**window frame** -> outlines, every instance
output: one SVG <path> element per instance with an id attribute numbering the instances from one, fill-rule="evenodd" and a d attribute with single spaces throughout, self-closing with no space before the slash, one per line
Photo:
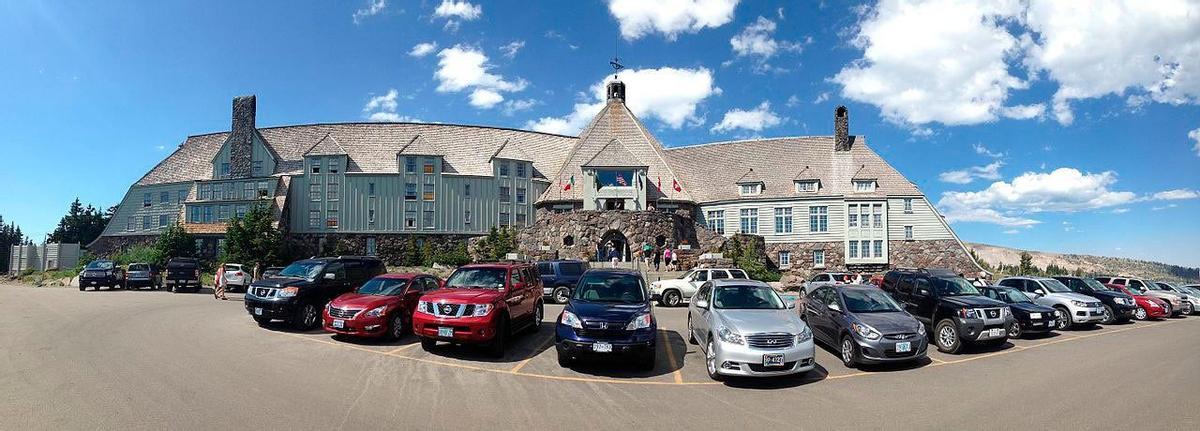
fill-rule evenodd
<path id="1" fill-rule="evenodd" d="M 775 234 L 789 234 L 793 232 L 793 212 L 791 207 L 774 207 L 775 227 Z"/>

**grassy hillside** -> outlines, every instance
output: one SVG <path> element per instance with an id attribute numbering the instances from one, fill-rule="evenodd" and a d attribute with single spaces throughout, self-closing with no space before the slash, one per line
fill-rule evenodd
<path id="1" fill-rule="evenodd" d="M 984 244 L 966 243 L 967 247 L 973 250 L 979 259 L 992 268 L 998 268 L 1002 264 L 1006 266 L 1019 266 L 1021 252 L 1028 252 L 1032 258 L 1032 264 L 1043 271 L 1052 266 L 1071 272 L 1078 270 L 1087 275 L 1129 275 L 1159 280 L 1195 282 L 1200 280 L 1200 268 L 1192 268 L 1155 262 L 1125 258 L 1072 254 L 1065 254 L 1024 250 Z"/>

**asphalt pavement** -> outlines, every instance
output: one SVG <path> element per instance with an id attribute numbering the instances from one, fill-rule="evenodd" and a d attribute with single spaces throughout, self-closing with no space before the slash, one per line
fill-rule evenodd
<path id="1" fill-rule="evenodd" d="M 592 361 L 567 370 L 557 366 L 549 321 L 537 332 L 518 335 L 502 359 L 492 359 L 475 350 L 447 346 L 425 353 L 411 336 L 391 343 L 344 339 L 315 331 L 298 333 L 280 325 L 258 326 L 248 317 L 237 294 L 218 302 L 211 295 L 140 291 L 87 291 L 0 285 L 0 430 L 130 429 L 135 430 L 291 429 L 298 430 L 378 429 L 483 430 L 700 429 L 1195 429 L 1200 415 L 1200 317 L 1114 325 L 1013 342 L 1000 347 L 947 356 L 932 349 L 929 360 L 911 365 L 847 369 L 828 348 L 818 348 L 817 370 L 798 378 L 713 382 L 705 375 L 701 352 L 685 341 L 686 309 L 655 309 L 660 329 L 659 363 L 653 371 L 639 371 L 612 361 Z M 547 306 L 547 321 L 557 316 L 561 306 Z"/>

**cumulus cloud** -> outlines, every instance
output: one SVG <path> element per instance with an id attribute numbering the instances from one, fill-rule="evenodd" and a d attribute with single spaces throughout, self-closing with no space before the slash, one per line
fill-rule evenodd
<path id="1" fill-rule="evenodd" d="M 434 52 L 438 46 L 436 42 L 422 42 L 424 43 L 419 43 L 413 46 L 413 48 L 409 51 L 408 55 L 415 57 L 423 57 Z"/>
<path id="2" fill-rule="evenodd" d="M 490 72 L 493 67 L 488 61 L 488 57 L 479 49 L 462 45 L 457 45 L 441 50 L 438 54 L 439 60 L 438 67 L 433 76 L 439 83 L 436 91 L 444 93 L 470 91 L 469 101 L 472 106 L 484 109 L 493 107 L 505 99 L 501 93 L 522 91 L 528 83 L 522 79 L 510 80 L 501 75 Z"/>
<path id="3" fill-rule="evenodd" d="M 1200 193 L 1195 190 L 1187 189 L 1175 189 L 1154 193 L 1151 197 L 1152 200 L 1183 200 L 1200 198 Z"/>
<path id="4" fill-rule="evenodd" d="M 362 109 L 365 118 L 370 121 L 381 122 L 420 122 L 420 120 L 409 116 L 401 115 L 396 112 L 398 105 L 397 101 L 398 97 L 398 91 L 394 89 L 389 89 L 387 93 L 383 95 L 371 97 Z"/>
<path id="5" fill-rule="evenodd" d="M 997 180 L 1001 178 L 998 170 L 1005 164 L 998 160 L 983 166 L 973 166 L 965 169 L 948 171 L 939 174 L 939 180 L 944 182 L 956 184 L 968 184 L 972 182 L 976 179 L 989 180 Z"/>
<path id="6" fill-rule="evenodd" d="M 509 100 L 504 103 L 503 114 L 507 116 L 510 116 L 518 112 L 530 109 L 541 103 L 534 99 L 520 99 L 518 100 Z"/>
<path id="7" fill-rule="evenodd" d="M 386 0 L 368 0 L 368 1 L 365 7 L 355 11 L 352 17 L 355 24 L 359 24 L 365 18 L 379 14 L 386 8 Z"/>
<path id="8" fill-rule="evenodd" d="M 772 112 L 768 101 L 763 101 L 760 105 L 749 110 L 733 109 L 725 113 L 723 119 L 709 130 L 713 133 L 722 133 L 738 129 L 748 131 L 759 132 L 766 128 L 777 126 L 782 122 L 782 118 Z"/>
<path id="9" fill-rule="evenodd" d="M 829 92 L 822 92 L 813 100 L 813 104 L 819 104 L 829 100 L 831 95 Z"/>
<path id="10" fill-rule="evenodd" d="M 740 57 L 745 56 L 757 57 L 761 61 L 765 61 L 779 53 L 789 51 L 798 52 L 802 50 L 802 46 L 798 43 L 786 41 L 778 41 L 773 38 L 777 26 L 775 22 L 760 15 L 756 21 L 750 24 L 739 33 L 729 40 L 735 54 Z"/>
<path id="11" fill-rule="evenodd" d="M 631 41 L 653 33 L 661 33 L 666 39 L 674 41 L 680 33 L 695 33 L 705 28 L 714 28 L 719 27 L 731 21 L 734 15 L 734 9 L 740 0 L 660 0 L 656 1 L 636 0 L 608 0 L 609 12 L 618 20 L 621 36 L 625 39 Z"/>
<path id="12" fill-rule="evenodd" d="M 1197 156 L 1200 156 L 1200 128 L 1190 131 L 1187 136 L 1196 142 L 1193 147 L 1193 151 L 1196 152 Z"/>
<path id="13" fill-rule="evenodd" d="M 443 0 L 435 10 L 434 17 L 460 19 L 465 21 L 469 21 L 477 19 L 482 15 L 482 7 L 479 5 L 475 5 L 467 1 L 463 1 Z"/>
<path id="14" fill-rule="evenodd" d="M 696 125 L 703 124 L 704 120 L 697 112 L 699 104 L 709 97 L 721 93 L 721 89 L 715 86 L 712 72 L 704 67 L 693 69 L 664 67 L 656 69 L 628 69 L 621 72 L 621 80 L 626 84 L 627 92 L 626 106 L 636 115 L 643 119 L 654 119 L 671 128 L 677 129 L 686 124 Z M 581 94 L 581 101 L 575 104 L 572 112 L 562 117 L 545 117 L 527 122 L 525 128 L 549 133 L 574 134 L 583 128 L 603 107 L 606 101 L 606 84 L 614 79 L 609 75 L 605 79 L 592 85 L 588 93 Z"/>
<path id="15" fill-rule="evenodd" d="M 1048 173 L 1026 172 L 1016 177 L 1010 182 L 1001 181 L 993 182 L 987 189 L 965 192 L 953 191 L 944 193 L 937 205 L 950 221 L 982 222 L 1010 226 L 1037 224 L 1037 220 L 1026 218 L 1027 214 L 1046 212 L 1075 212 L 1114 207 L 1134 202 L 1139 198 L 1134 192 L 1110 190 L 1117 180 L 1116 172 L 1086 173 L 1073 168 L 1060 168 Z"/>
<path id="16" fill-rule="evenodd" d="M 499 48 L 503 53 L 504 57 L 509 58 L 514 58 L 519 51 L 525 46 L 525 41 L 521 40 L 517 40 L 504 45 Z"/>

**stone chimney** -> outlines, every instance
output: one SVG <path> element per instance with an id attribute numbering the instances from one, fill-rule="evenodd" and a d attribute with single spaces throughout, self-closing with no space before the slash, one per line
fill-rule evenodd
<path id="1" fill-rule="evenodd" d="M 834 137 L 835 141 L 835 151 L 850 151 L 852 145 L 849 133 L 848 118 L 848 109 L 844 106 L 838 106 L 835 111 Z"/>
<path id="2" fill-rule="evenodd" d="M 252 176 L 253 141 L 256 125 L 256 99 L 254 95 L 234 97 L 233 101 L 231 133 L 229 137 L 230 149 L 230 178 L 248 178 Z"/>
<path id="3" fill-rule="evenodd" d="M 625 85 L 622 81 L 616 80 L 607 84 L 607 98 L 609 102 L 616 100 L 624 103 L 626 91 Z"/>

